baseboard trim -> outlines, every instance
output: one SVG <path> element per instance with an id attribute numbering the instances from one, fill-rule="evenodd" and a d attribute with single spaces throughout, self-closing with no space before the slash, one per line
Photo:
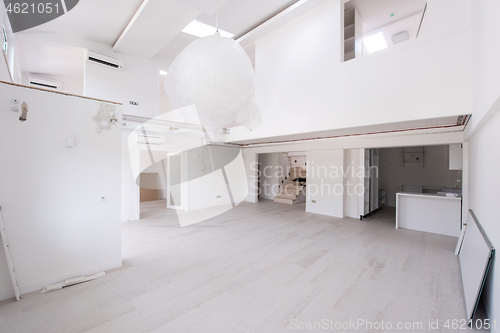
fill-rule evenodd
<path id="1" fill-rule="evenodd" d="M 27 285 L 21 285 L 19 289 L 21 293 L 21 302 L 22 300 L 22 295 L 42 290 L 44 288 L 48 285 L 60 282 L 70 278 L 74 278 L 74 277 L 91 275 L 103 271 L 105 271 L 120 267 L 122 266 L 122 259 L 89 268 L 83 269 L 77 271 L 62 275 L 49 279 L 44 280 L 33 284 Z M 14 297 L 14 292 L 5 291 L 0 294 L 0 301 L 8 299 Z"/>

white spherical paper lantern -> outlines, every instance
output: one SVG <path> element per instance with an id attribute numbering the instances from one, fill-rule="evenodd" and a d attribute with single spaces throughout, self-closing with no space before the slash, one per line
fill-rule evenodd
<path id="1" fill-rule="evenodd" d="M 165 82 L 165 90 L 174 106 L 180 108 L 195 104 L 201 125 L 206 127 L 208 131 L 215 132 L 225 127 L 243 125 L 250 130 L 257 127 L 261 122 L 259 109 L 253 98 L 254 90 L 254 71 L 249 58 L 241 46 L 232 39 L 215 35 L 197 39 L 186 47 L 176 58 L 170 67 Z"/>

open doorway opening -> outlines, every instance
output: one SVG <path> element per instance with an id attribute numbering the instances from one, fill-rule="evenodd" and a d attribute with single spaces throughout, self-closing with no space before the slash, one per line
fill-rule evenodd
<path id="1" fill-rule="evenodd" d="M 259 199 L 272 200 L 277 203 L 292 205 L 303 204 L 305 208 L 307 181 L 307 157 L 305 152 L 282 152 L 280 153 L 259 154 Z"/>
<path id="2" fill-rule="evenodd" d="M 364 173 L 359 181 L 364 183 L 364 192 L 359 197 L 360 216 L 367 219 L 376 218 L 378 213 L 372 216 L 376 212 L 383 208 L 385 217 L 389 213 L 393 216 L 394 227 L 423 231 L 439 234 L 458 237 L 460 233 L 462 224 L 462 169 L 465 164 L 463 160 L 463 149 L 461 144 L 447 145 L 419 146 L 372 149 L 360 150 L 364 157 Z"/>
<path id="3" fill-rule="evenodd" d="M 140 177 L 140 202 L 148 202 L 161 200 L 163 199 L 160 194 L 160 175 L 157 173 L 142 173 Z"/>

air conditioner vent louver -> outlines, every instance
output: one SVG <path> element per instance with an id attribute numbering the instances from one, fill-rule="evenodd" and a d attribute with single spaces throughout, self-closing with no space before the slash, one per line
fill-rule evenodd
<path id="1" fill-rule="evenodd" d="M 160 136 L 144 135 L 138 135 L 138 137 L 137 142 L 141 144 L 160 145 L 166 144 L 165 143 L 165 138 Z"/>
<path id="2" fill-rule="evenodd" d="M 35 86 L 52 89 L 57 90 L 61 90 L 61 82 L 56 81 L 38 77 L 33 76 L 29 76 L 29 84 Z"/>
<path id="3" fill-rule="evenodd" d="M 89 61 L 91 61 L 108 66 L 116 68 L 119 68 L 119 65 L 110 63 L 99 59 L 97 59 L 93 57 L 89 57 Z"/>
<path id="4" fill-rule="evenodd" d="M 124 64 L 121 60 L 102 54 L 101 53 L 89 50 L 88 52 L 87 59 L 89 61 L 109 68 L 118 69 L 122 69 Z"/>

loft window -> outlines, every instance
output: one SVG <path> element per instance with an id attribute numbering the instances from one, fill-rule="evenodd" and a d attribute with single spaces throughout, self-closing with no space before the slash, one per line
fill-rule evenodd
<path id="1" fill-rule="evenodd" d="M 2 49 L 7 55 L 8 46 L 7 35 L 5 30 L 5 26 L 3 26 L 2 28 L 3 42 Z"/>

